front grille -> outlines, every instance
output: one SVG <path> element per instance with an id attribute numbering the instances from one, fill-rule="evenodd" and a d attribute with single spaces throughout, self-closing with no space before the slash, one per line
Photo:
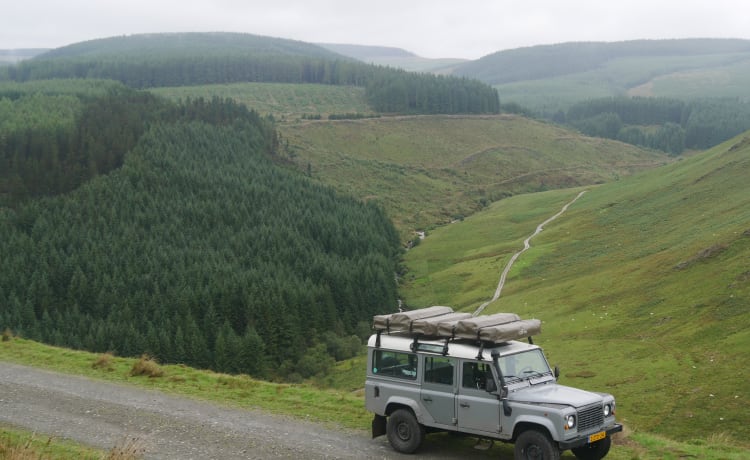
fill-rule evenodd
<path id="1" fill-rule="evenodd" d="M 584 432 L 593 429 L 600 428 L 603 424 L 604 418 L 602 405 L 594 405 L 583 408 L 578 411 L 578 432 Z"/>

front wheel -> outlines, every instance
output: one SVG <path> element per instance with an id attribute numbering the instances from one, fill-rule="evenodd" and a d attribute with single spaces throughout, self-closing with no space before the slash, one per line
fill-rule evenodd
<path id="1" fill-rule="evenodd" d="M 413 413 L 406 409 L 398 409 L 390 415 L 387 424 L 387 437 L 390 444 L 396 451 L 407 454 L 414 453 L 421 445 L 425 436 L 425 428 L 417 420 Z"/>
<path id="2" fill-rule="evenodd" d="M 547 434 L 534 430 L 527 430 L 520 434 L 515 443 L 515 460 L 560 460 L 560 451 Z"/>
<path id="3" fill-rule="evenodd" d="M 611 439 L 608 435 L 607 437 L 599 441 L 578 448 L 572 449 L 573 454 L 580 460 L 599 460 L 605 457 L 609 452 L 611 444 Z"/>

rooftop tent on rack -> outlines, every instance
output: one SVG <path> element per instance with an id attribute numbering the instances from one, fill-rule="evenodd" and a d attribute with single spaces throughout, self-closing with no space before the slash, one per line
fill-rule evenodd
<path id="1" fill-rule="evenodd" d="M 422 309 L 385 315 L 378 315 L 373 318 L 373 327 L 378 333 L 378 347 L 380 334 L 384 332 L 389 334 L 399 332 L 411 334 L 417 341 L 420 337 L 429 338 L 440 338 L 448 340 L 466 339 L 492 343 L 498 343 L 530 337 L 541 333 L 541 321 L 537 319 L 521 320 L 518 315 L 511 313 L 501 313 L 474 317 L 468 313 L 454 312 L 451 307 L 443 306 L 434 306 Z"/>
<path id="2" fill-rule="evenodd" d="M 462 321 L 459 321 L 457 329 L 456 337 L 479 340 L 485 342 L 498 343 L 530 337 L 541 333 L 541 321 L 537 319 L 529 319 L 527 320 L 518 320 L 499 324 L 483 326 L 475 328 L 468 327 L 468 325 L 461 325 Z"/>
<path id="3" fill-rule="evenodd" d="M 477 331 L 481 328 L 500 325 L 520 320 L 518 315 L 511 313 L 500 313 L 496 314 L 480 316 L 468 318 L 454 323 L 446 323 L 440 324 L 438 330 L 441 337 L 459 338 L 478 339 Z"/>
<path id="4" fill-rule="evenodd" d="M 413 334 L 420 334 L 429 337 L 435 337 L 440 336 L 439 329 L 446 324 L 454 324 L 458 321 L 468 319 L 473 316 L 469 313 L 456 312 L 434 317 L 419 319 L 412 321 L 410 331 Z"/>
<path id="5" fill-rule="evenodd" d="M 428 318 L 435 317 L 448 314 L 453 313 L 453 308 L 446 306 L 433 306 L 427 308 L 390 314 L 386 315 L 376 315 L 373 319 L 373 329 L 380 331 L 384 330 L 389 332 L 404 331 L 410 331 L 413 321 Z"/>

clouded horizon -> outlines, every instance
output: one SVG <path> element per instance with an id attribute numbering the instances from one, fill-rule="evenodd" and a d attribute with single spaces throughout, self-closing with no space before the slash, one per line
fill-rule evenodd
<path id="1" fill-rule="evenodd" d="M 640 39 L 716 38 L 750 38 L 750 4 L 745 0 L 632 0 L 625 2 L 597 0 L 528 0 L 522 3 L 503 0 L 420 0 L 365 2 L 354 0 L 276 0 L 272 1 L 238 0 L 131 0 L 127 2 L 107 0 L 27 0 L 5 8 L 0 17 L 0 49 L 39 48 L 55 48 L 78 42 L 121 35 L 170 32 L 239 32 L 311 42 L 387 46 L 401 48 L 424 57 L 474 59 L 502 50 L 536 45 L 578 41 L 618 41 Z"/>

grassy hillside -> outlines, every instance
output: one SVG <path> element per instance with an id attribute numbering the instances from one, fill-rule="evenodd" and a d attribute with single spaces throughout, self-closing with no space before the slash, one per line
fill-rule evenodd
<path id="1" fill-rule="evenodd" d="M 561 365 L 564 383 L 612 392 L 619 398 L 618 416 L 633 429 L 663 434 L 674 439 L 726 438 L 733 443 L 746 445 L 750 436 L 746 370 L 748 364 L 750 275 L 747 262 L 750 254 L 750 199 L 746 187 L 750 166 L 750 137 L 740 136 L 700 155 L 635 176 L 590 189 L 566 213 L 532 241 L 532 246 L 514 266 L 500 299 L 489 306 L 485 312 L 510 311 L 544 320 L 544 332 L 540 339 L 552 362 Z M 412 273 L 401 291 L 410 306 L 451 305 L 471 311 L 481 302 L 491 298 L 503 267 L 538 225 L 576 195 L 579 189 L 520 196 L 501 201 L 483 213 L 437 231 L 407 255 L 406 262 Z"/>
<path id="2" fill-rule="evenodd" d="M 609 43 L 597 42 L 548 45 L 503 51 L 463 64 L 455 69 L 453 74 L 467 76 L 491 83 L 498 89 L 502 103 L 515 102 L 538 112 L 550 115 L 582 100 L 600 97 L 619 96 L 627 94 L 682 98 L 705 97 L 746 97 L 745 83 L 750 77 L 750 41 L 727 39 L 684 39 L 680 40 L 643 40 Z"/>
<path id="3" fill-rule="evenodd" d="M 154 93 L 174 99 L 217 96 L 230 97 L 263 113 L 269 113 L 280 121 L 281 154 L 300 169 L 345 193 L 367 200 L 375 200 L 383 206 L 401 230 L 403 239 L 410 239 L 415 229 L 427 229 L 473 213 L 490 202 L 512 194 L 609 181 L 669 161 L 666 155 L 617 142 L 585 137 L 553 125 L 515 116 L 444 116 L 388 117 L 370 119 L 331 121 L 326 120 L 304 121 L 300 117 L 318 114 L 324 117 L 331 113 L 371 113 L 359 88 L 334 86 L 248 83 L 233 85 L 209 85 L 152 89 Z"/>
<path id="4" fill-rule="evenodd" d="M 427 229 L 473 213 L 493 201 L 514 194 L 608 181 L 665 162 L 665 156 L 620 143 L 584 137 L 550 125 L 515 116 L 489 117 L 401 117 L 351 121 L 298 123 L 279 126 L 287 156 L 303 170 L 309 170 L 313 176 L 345 193 L 381 203 L 406 237 L 415 229 Z"/>
<path id="5" fill-rule="evenodd" d="M 364 88 L 353 86 L 341 86 L 314 84 L 269 83 L 237 83 L 231 84 L 154 88 L 151 92 L 175 101 L 182 99 L 201 97 L 209 99 L 213 97 L 230 98 L 251 107 L 259 113 L 272 115 L 281 122 L 297 120 L 303 117 L 318 116 L 327 118 L 330 114 L 342 114 L 353 113 L 368 114 L 373 112 L 366 100 Z"/>

